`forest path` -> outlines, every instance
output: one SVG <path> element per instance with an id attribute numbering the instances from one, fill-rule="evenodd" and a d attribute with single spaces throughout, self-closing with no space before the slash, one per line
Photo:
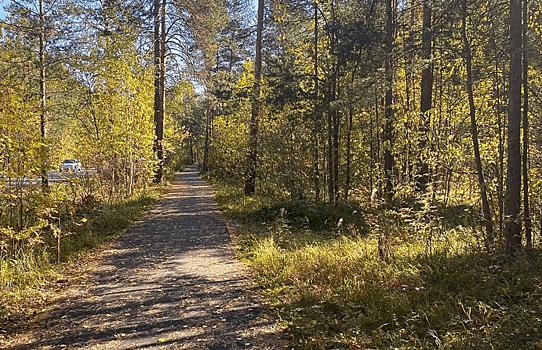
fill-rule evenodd
<path id="1" fill-rule="evenodd" d="M 112 244 L 82 269 L 82 275 L 64 286 L 62 297 L 38 314 L 25 330 L 11 335 L 0 347 L 11 349 L 197 349 L 222 350 L 247 349 L 272 349 L 285 348 L 285 339 L 267 313 L 267 309 L 241 263 L 234 258 L 226 225 L 214 201 L 213 189 L 198 176 L 195 166 L 191 166 L 179 175 L 167 194 L 141 221 L 130 228 Z"/>

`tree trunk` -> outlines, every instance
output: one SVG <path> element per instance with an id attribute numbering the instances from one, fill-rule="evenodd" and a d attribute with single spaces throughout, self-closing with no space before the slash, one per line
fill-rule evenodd
<path id="1" fill-rule="evenodd" d="M 430 115 L 428 113 L 432 106 L 433 80 L 433 68 L 431 60 L 432 48 L 432 32 L 431 25 L 432 7 L 428 0 L 423 0 L 423 21 L 422 44 L 422 49 L 421 56 L 424 61 L 424 67 L 422 71 L 421 88 L 420 113 L 420 139 L 419 144 L 420 162 L 416 184 L 418 191 L 425 193 L 430 180 L 428 158 L 428 140 L 430 124 Z"/>
<path id="2" fill-rule="evenodd" d="M 162 78 L 163 66 L 162 38 L 165 33 L 161 33 L 162 23 L 166 19 L 161 15 L 166 12 L 161 7 L 161 0 L 154 0 L 154 67 L 155 71 L 154 84 L 154 115 L 155 131 L 154 150 L 159 163 L 155 173 L 154 181 L 161 184 L 163 172 L 163 145 L 164 123 L 164 101 L 162 101 L 164 87 L 162 85 L 163 80 Z"/>
<path id="3" fill-rule="evenodd" d="M 162 0 L 161 14 L 160 18 L 161 20 L 160 57 L 160 100 L 161 106 L 160 111 L 161 115 L 160 122 L 160 158 L 160 182 L 162 181 L 164 164 L 165 161 L 164 156 L 164 145 L 163 147 L 164 131 L 165 116 L 166 106 L 166 87 L 165 83 L 166 77 L 166 10 L 167 0 Z"/>
<path id="4" fill-rule="evenodd" d="M 469 40 L 467 34 L 466 28 L 467 10 L 467 0 L 463 0 L 462 5 L 462 25 L 461 32 L 463 40 L 465 57 L 467 72 L 467 80 L 466 85 L 468 96 L 471 125 L 471 132 L 475 157 L 476 168 L 478 177 L 478 181 L 482 203 L 483 216 L 486 229 L 486 239 L 488 247 L 492 245 L 494 240 L 493 227 L 487 192 L 482 166 L 479 144 L 476 116 L 476 110 L 474 100 L 472 70 L 472 54 Z"/>
<path id="5" fill-rule="evenodd" d="M 45 45 L 45 23 L 44 0 L 40 0 L 39 3 L 40 26 L 39 49 L 40 75 L 40 135 L 42 140 L 41 153 L 42 160 L 41 161 L 41 170 L 40 168 L 42 187 L 43 191 L 48 191 L 49 187 L 49 181 L 47 173 L 47 160 L 48 156 L 47 147 L 45 142 L 46 134 L 46 78 L 45 55 L 46 48 Z"/>
<path id="6" fill-rule="evenodd" d="M 521 246 L 521 221 L 519 217 L 520 213 L 521 197 L 521 163 L 520 140 L 521 102 L 521 87 L 522 59 L 521 55 L 522 47 L 522 36 L 521 5 L 520 0 L 510 0 L 510 40 L 509 45 L 510 57 L 509 92 L 508 137 L 507 172 L 505 203 L 505 238 L 506 248 L 509 253 L 515 253 Z"/>
<path id="7" fill-rule="evenodd" d="M 336 205 L 339 198 L 339 170 L 340 156 L 339 152 L 340 146 L 340 142 L 339 138 L 340 128 L 341 112 L 335 107 L 333 107 L 333 176 L 334 180 L 333 185 L 334 185 L 333 190 L 334 197 L 332 202 Z M 334 102 L 339 94 L 339 86 L 338 71 L 339 67 L 337 67 L 334 78 L 334 84 L 335 88 L 333 94 Z"/>
<path id="8" fill-rule="evenodd" d="M 495 39 L 495 34 L 493 34 L 495 57 L 495 70 L 494 75 L 495 75 L 496 97 L 496 108 L 498 132 L 498 181 L 497 185 L 498 207 L 498 216 L 499 231 L 500 233 L 504 232 L 504 137 L 503 133 L 504 129 L 501 107 L 501 97 L 499 71 L 499 57 L 500 57 Z"/>
<path id="9" fill-rule="evenodd" d="M 349 108 L 349 116 L 347 133 L 346 148 L 346 170 L 345 189 L 344 198 L 346 202 L 348 199 L 351 183 L 351 135 L 353 127 L 353 109 L 351 105 Z"/>
<path id="10" fill-rule="evenodd" d="M 255 80 L 253 88 L 252 107 L 252 111 L 249 126 L 250 130 L 249 135 L 249 145 L 248 164 L 247 175 L 245 185 L 245 195 L 252 197 L 255 193 L 256 174 L 257 158 L 257 146 L 258 124 L 258 119 L 260 111 L 260 88 L 261 80 L 262 58 L 263 32 L 264 0 L 258 0 L 257 38 L 256 43 L 256 50 L 254 68 L 254 72 Z"/>
<path id="11" fill-rule="evenodd" d="M 210 101 L 210 97 L 207 95 L 209 94 L 206 90 L 206 106 L 205 111 L 206 123 L 205 132 L 204 149 L 203 160 L 202 171 L 207 173 L 208 169 L 208 160 L 209 156 L 210 138 L 211 120 Z"/>
<path id="12" fill-rule="evenodd" d="M 490 33 L 490 38 L 494 56 L 494 78 L 495 94 L 494 98 L 496 102 L 495 105 L 495 115 L 497 123 L 498 141 L 497 179 L 497 195 L 498 216 L 497 218 L 498 230 L 501 235 L 504 231 L 504 157 L 505 149 L 504 144 L 505 140 L 504 133 L 506 129 L 502 111 L 501 90 L 501 82 L 504 82 L 504 79 L 499 73 L 502 56 L 496 40 L 497 36 L 494 26 Z"/>
<path id="13" fill-rule="evenodd" d="M 328 183 L 327 181 L 328 189 L 328 193 L 329 201 L 333 202 L 335 197 L 334 190 L 335 187 L 334 182 L 335 181 L 333 168 L 334 170 L 333 143 L 333 120 L 332 111 L 330 107 L 332 100 L 332 88 L 330 85 L 326 90 L 326 101 L 327 107 L 326 111 L 327 117 L 327 132 L 328 136 L 327 159 L 327 171 Z"/>
<path id="14" fill-rule="evenodd" d="M 375 148 L 375 142 L 374 138 L 375 138 L 374 132 L 375 126 L 373 125 L 378 123 L 373 122 L 373 118 L 371 114 L 369 127 L 370 139 L 369 145 L 370 151 L 370 163 L 369 190 L 371 195 L 375 187 L 374 174 L 374 170 L 376 161 Z M 378 104 L 375 100 L 375 119 L 378 120 Z M 376 144 L 378 141 L 376 139 Z"/>
<path id="15" fill-rule="evenodd" d="M 190 133 L 188 140 L 189 144 L 190 163 L 191 164 L 193 164 L 195 161 L 194 156 L 193 137 Z"/>
<path id="16" fill-rule="evenodd" d="M 393 51 L 395 35 L 395 0 L 386 0 L 386 12 L 387 16 L 386 25 L 386 49 L 387 57 L 385 63 L 385 79 L 386 83 L 385 104 L 385 122 L 383 140 L 384 156 L 384 178 L 385 182 L 384 195 L 387 199 L 393 198 L 394 187 L 393 180 L 394 158 L 392 153 L 393 147 L 393 124 L 394 120 L 393 97 L 393 80 L 394 76 L 393 67 Z"/>
<path id="17" fill-rule="evenodd" d="M 315 201 L 319 203 L 320 197 L 320 180 L 319 157 L 319 133 L 321 125 L 320 126 L 319 111 L 319 90 L 318 67 L 318 3 L 316 0 L 314 3 L 314 83 L 315 87 L 314 98 L 314 116 L 313 147 L 314 147 L 313 154 L 314 187 L 315 193 Z"/>
<path id="18" fill-rule="evenodd" d="M 527 35 L 528 23 L 528 0 L 523 0 L 523 26 L 522 30 L 523 40 L 523 144 L 522 161 L 523 183 L 523 205 L 526 245 L 527 249 L 532 249 L 532 224 L 530 212 L 529 197 L 529 179 L 528 175 L 529 159 L 528 155 L 529 145 L 529 124 L 528 113 L 529 109 L 528 86 L 528 39 Z"/>

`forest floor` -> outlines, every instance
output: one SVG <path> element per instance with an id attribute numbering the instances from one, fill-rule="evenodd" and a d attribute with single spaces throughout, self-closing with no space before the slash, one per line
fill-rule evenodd
<path id="1" fill-rule="evenodd" d="M 45 291 L 48 301 L 33 305 L 29 316 L 8 318 L 0 322 L 0 348 L 17 350 L 32 349 L 196 349 L 223 350 L 246 349 L 277 349 L 286 347 L 286 337 L 281 331 L 246 270 L 234 256 L 227 225 L 216 206 L 212 187 L 199 178 L 195 167 L 190 167 L 178 176 L 168 192 L 146 216 L 117 239 L 72 268 L 67 277 L 55 281 Z"/>

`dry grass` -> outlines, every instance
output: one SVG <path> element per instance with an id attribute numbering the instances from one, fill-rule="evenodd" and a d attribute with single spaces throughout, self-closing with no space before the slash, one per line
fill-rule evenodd
<path id="1" fill-rule="evenodd" d="M 284 215 L 271 220 L 260 215 L 262 207 L 270 205 L 268 200 L 251 199 L 249 206 L 233 188 L 222 187 L 217 196 L 226 214 L 242 223 L 239 234 L 239 252 L 252 268 L 273 304 L 285 330 L 291 334 L 294 348 L 305 349 L 530 349 L 542 348 L 542 253 L 538 250 L 512 257 L 485 249 L 482 236 L 451 209 L 452 217 L 419 215 L 415 212 L 404 213 L 383 209 L 364 214 L 371 229 L 368 234 L 359 235 L 353 227 L 348 231 L 333 230 L 321 231 L 291 225 Z"/>

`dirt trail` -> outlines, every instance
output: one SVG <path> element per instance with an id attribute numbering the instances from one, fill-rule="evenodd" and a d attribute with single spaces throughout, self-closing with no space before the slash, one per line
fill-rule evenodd
<path id="1" fill-rule="evenodd" d="M 168 193 L 144 219 L 132 227 L 82 271 L 85 277 L 80 277 L 65 286 L 63 296 L 49 308 L 36 316 L 24 331 L 9 336 L 0 347 L 11 349 L 196 349 L 223 350 L 246 349 L 277 349 L 285 347 L 285 337 L 278 330 L 241 265 L 233 256 L 227 229 L 214 201 L 212 188 L 199 178 L 195 167 L 190 167 L 180 174 Z"/>

